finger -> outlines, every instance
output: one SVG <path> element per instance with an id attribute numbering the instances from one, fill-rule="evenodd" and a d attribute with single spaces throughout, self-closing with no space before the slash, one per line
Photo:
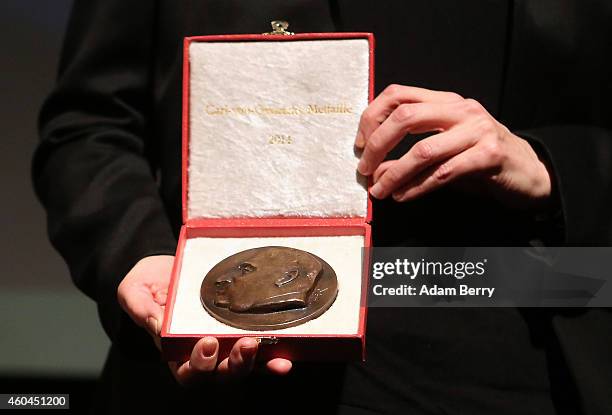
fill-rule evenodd
<path id="1" fill-rule="evenodd" d="M 276 358 L 271 360 L 266 363 L 266 369 L 271 373 L 275 375 L 280 375 L 282 376 L 288 374 L 292 368 L 292 362 L 289 360 L 280 358 Z"/>
<path id="2" fill-rule="evenodd" d="M 412 181 L 393 193 L 393 198 L 399 202 L 403 202 L 414 199 L 439 188 L 460 178 L 477 172 L 481 172 L 490 169 L 495 165 L 486 153 L 482 146 L 475 146 L 447 160 L 442 163 L 431 168 Z"/>
<path id="3" fill-rule="evenodd" d="M 374 170 L 373 177 L 373 183 L 375 184 L 386 171 L 392 166 L 399 161 L 397 160 L 389 160 L 381 163 L 375 171 Z"/>
<path id="4" fill-rule="evenodd" d="M 438 164 L 458 154 L 475 145 L 477 140 L 469 128 L 459 128 L 431 136 L 418 142 L 403 156 L 388 167 L 380 176 L 374 185 L 370 190 L 372 196 L 379 199 L 384 199 L 395 191 L 411 181 L 420 173 L 432 165 Z"/>
<path id="5" fill-rule="evenodd" d="M 167 289 L 160 289 L 162 290 L 153 291 L 153 295 L 154 301 L 158 304 L 164 307 L 167 301 L 167 296 L 168 294 Z"/>
<path id="6" fill-rule="evenodd" d="M 362 115 L 360 121 L 355 144 L 359 148 L 363 148 L 368 138 L 373 132 L 400 104 L 407 103 L 427 102 L 436 103 L 452 102 L 459 101 L 463 99 L 460 95 L 449 92 L 437 91 L 415 87 L 399 85 L 390 85 L 370 103 Z"/>
<path id="7" fill-rule="evenodd" d="M 179 383 L 185 386 L 194 385 L 210 378 L 214 372 L 216 367 L 218 356 L 218 341 L 212 337 L 204 337 L 197 342 L 193 349 L 189 360 L 180 365 L 175 362 L 170 362 L 169 365 L 174 376 Z"/>
<path id="8" fill-rule="evenodd" d="M 258 342 L 254 339 L 249 337 L 245 337 L 240 339 L 235 343 L 230 352 L 229 357 L 225 359 L 219 364 L 218 371 L 221 374 L 225 374 L 237 377 L 241 377 L 246 375 L 251 372 L 255 363 L 255 359 L 258 348 Z"/>
<path id="9" fill-rule="evenodd" d="M 372 134 L 367 141 L 358 165 L 358 171 L 364 175 L 372 174 L 390 151 L 409 133 L 415 134 L 432 131 L 444 131 L 461 122 L 465 116 L 460 110 L 460 106 L 456 103 L 419 103 L 417 104 L 403 104 L 396 108 L 389 118 L 382 123 Z"/>
<path id="10" fill-rule="evenodd" d="M 216 338 L 212 337 L 204 337 L 197 342 L 192 351 L 190 361 L 190 368 L 196 371 L 203 372 L 213 372 L 216 368 L 218 356 L 219 344 Z"/>
<path id="11" fill-rule="evenodd" d="M 229 374 L 229 358 L 226 357 L 226 358 L 222 360 L 219 364 L 217 368 L 217 373 L 223 377 L 227 377 Z"/>

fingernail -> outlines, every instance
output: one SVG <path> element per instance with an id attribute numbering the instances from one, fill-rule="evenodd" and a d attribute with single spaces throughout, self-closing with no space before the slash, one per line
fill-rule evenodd
<path id="1" fill-rule="evenodd" d="M 251 338 L 246 338 L 246 340 L 243 340 L 243 344 L 241 346 L 241 350 L 244 349 L 256 349 L 258 345 L 258 343 L 255 339 Z"/>
<path id="2" fill-rule="evenodd" d="M 381 199 L 383 195 L 383 191 L 382 187 L 380 183 L 375 183 L 370 189 L 370 194 L 374 197 L 378 199 Z"/>
<path id="3" fill-rule="evenodd" d="M 364 175 L 367 175 L 368 171 L 368 164 L 366 160 L 362 158 L 359 162 L 357 168 L 360 173 Z"/>
<path id="4" fill-rule="evenodd" d="M 206 337 L 203 342 L 202 352 L 203 356 L 207 358 L 211 357 L 215 354 L 217 346 L 217 343 L 214 338 Z"/>
<path id="5" fill-rule="evenodd" d="M 355 142 L 355 146 L 359 147 L 360 148 L 364 147 L 365 143 L 365 141 L 363 133 L 359 129 Z"/>
<path id="6" fill-rule="evenodd" d="M 243 357 L 244 358 L 248 360 L 249 359 L 253 358 L 257 350 L 258 345 L 256 341 L 254 339 L 250 339 L 247 344 L 245 344 L 241 345 L 240 350 Z"/>

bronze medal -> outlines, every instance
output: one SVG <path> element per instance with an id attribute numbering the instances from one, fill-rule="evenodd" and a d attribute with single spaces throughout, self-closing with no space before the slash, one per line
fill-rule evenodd
<path id="1" fill-rule="evenodd" d="M 214 318 L 230 326 L 248 330 L 275 330 L 300 325 L 323 314 L 334 303 L 338 290 L 337 277 L 330 265 L 320 258 L 303 250 L 277 246 L 247 249 L 221 261 L 208 272 L 201 285 L 201 300 L 204 307 Z"/>

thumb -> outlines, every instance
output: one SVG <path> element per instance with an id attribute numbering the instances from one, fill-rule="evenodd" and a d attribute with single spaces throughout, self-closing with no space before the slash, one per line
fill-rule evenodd
<path id="1" fill-rule="evenodd" d="M 163 314 L 164 310 L 162 306 L 155 301 L 153 294 L 146 286 L 127 285 L 123 287 L 120 286 L 118 294 L 119 301 L 122 307 L 135 323 L 148 331 L 151 335 L 155 337 L 159 336 L 163 319 Z"/>
<path id="2" fill-rule="evenodd" d="M 117 298 L 121 306 L 134 322 L 152 335 L 159 348 L 160 342 L 160 335 L 169 278 L 173 264 L 173 256 L 160 255 L 143 258 L 131 269 L 121 282 L 117 290 Z"/>

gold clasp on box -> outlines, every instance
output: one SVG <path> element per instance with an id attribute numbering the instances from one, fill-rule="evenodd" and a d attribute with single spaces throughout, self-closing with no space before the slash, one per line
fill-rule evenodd
<path id="1" fill-rule="evenodd" d="M 273 345 L 278 343 L 279 341 L 280 340 L 276 337 L 272 336 L 270 337 L 257 337 L 256 339 L 260 345 Z"/>
<path id="2" fill-rule="evenodd" d="M 273 20 L 275 21 L 271 21 L 272 31 L 270 32 L 265 32 L 262 34 L 267 35 L 294 35 L 295 33 L 287 30 L 290 24 L 286 21 L 280 20 Z"/>

